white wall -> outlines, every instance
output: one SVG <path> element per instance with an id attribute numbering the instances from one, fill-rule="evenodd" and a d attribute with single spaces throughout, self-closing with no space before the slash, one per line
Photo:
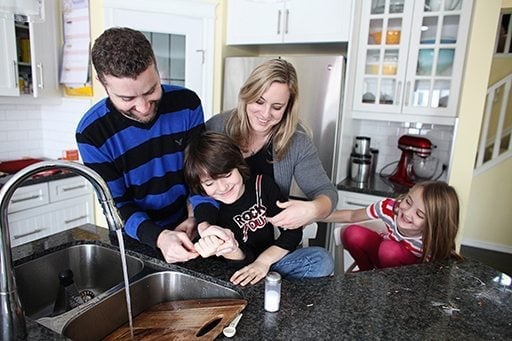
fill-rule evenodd
<path id="1" fill-rule="evenodd" d="M 39 157 L 56 159 L 62 156 L 62 152 L 67 149 L 76 149 L 75 132 L 78 122 L 85 112 L 93 104 L 90 99 L 63 98 L 61 105 L 50 105 L 0 104 L 0 160 L 10 160 L 28 157 Z"/>

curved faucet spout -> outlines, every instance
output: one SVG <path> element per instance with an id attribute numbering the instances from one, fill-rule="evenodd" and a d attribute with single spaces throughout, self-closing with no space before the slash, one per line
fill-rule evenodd
<path id="1" fill-rule="evenodd" d="M 35 174 L 46 170 L 55 169 L 59 169 L 68 170 L 84 177 L 92 184 L 102 208 L 110 230 L 114 231 L 123 228 L 123 222 L 118 212 L 108 186 L 98 173 L 91 169 L 79 163 L 68 161 L 44 161 L 29 166 L 16 173 L 0 190 L 0 307 L 1 313 L 0 338 L 3 340 L 25 338 L 26 334 L 25 318 L 16 289 L 11 251 L 8 218 L 8 208 L 10 200 L 13 194 L 23 181 Z"/>

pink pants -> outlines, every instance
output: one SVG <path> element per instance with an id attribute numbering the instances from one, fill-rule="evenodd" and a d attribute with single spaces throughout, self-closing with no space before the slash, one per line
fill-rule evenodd
<path id="1" fill-rule="evenodd" d="M 407 250 L 403 243 L 385 239 L 377 233 L 360 225 L 348 225 L 342 232 L 342 241 L 344 248 L 348 250 L 361 271 L 370 270 L 376 268 L 382 268 L 393 267 L 418 263 L 420 259 Z"/>

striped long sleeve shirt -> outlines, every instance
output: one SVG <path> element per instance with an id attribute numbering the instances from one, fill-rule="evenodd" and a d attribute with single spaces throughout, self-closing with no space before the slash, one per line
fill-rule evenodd
<path id="1" fill-rule="evenodd" d="M 79 150 L 84 164 L 97 172 L 106 182 L 112 194 L 125 225 L 125 231 L 129 236 L 154 247 L 159 234 L 163 229 L 172 229 L 187 217 L 186 201 L 189 193 L 183 176 L 184 150 L 190 140 L 198 136 L 204 128 L 204 117 L 200 100 L 194 92 L 178 86 L 163 85 L 163 93 L 155 119 L 149 123 L 141 123 L 128 118 L 117 111 L 108 98 L 101 100 L 87 112 L 78 124 L 76 135 Z"/>

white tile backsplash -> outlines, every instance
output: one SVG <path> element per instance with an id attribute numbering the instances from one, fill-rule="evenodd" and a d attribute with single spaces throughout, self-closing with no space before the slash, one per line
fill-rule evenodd
<path id="1" fill-rule="evenodd" d="M 85 112 L 92 104 L 91 99 L 63 98 L 60 105 L 0 104 L 0 160 L 9 160 L 28 157 L 60 158 L 64 149 L 76 149 L 75 134 L 76 126 Z"/>
<path id="2" fill-rule="evenodd" d="M 361 120 L 354 120 L 352 128 L 354 136 L 361 135 L 371 137 L 371 147 L 379 150 L 377 166 L 377 171 L 381 171 L 385 167 L 383 174 L 389 174 L 393 172 L 396 166 L 396 162 L 400 159 L 401 151 L 398 147 L 398 140 L 401 136 L 406 134 L 423 136 L 429 139 L 436 147 L 431 154 L 437 158 L 445 165 L 449 165 L 451 147 L 454 131 L 454 126 L 423 124 L 414 122 L 410 123 L 405 123 L 385 121 Z"/>

